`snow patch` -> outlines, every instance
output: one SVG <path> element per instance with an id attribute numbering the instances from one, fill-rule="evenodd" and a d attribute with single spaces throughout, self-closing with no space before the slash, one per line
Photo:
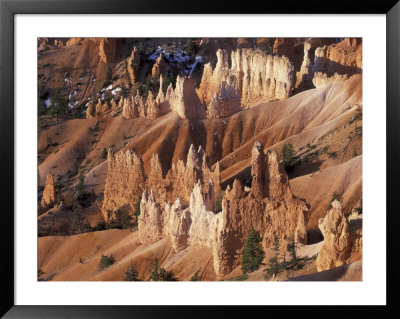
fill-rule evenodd
<path id="1" fill-rule="evenodd" d="M 204 62 L 203 61 L 203 60 L 202 56 L 198 55 L 197 55 L 195 59 L 195 62 L 193 64 L 189 65 L 189 69 L 190 69 L 188 73 L 190 75 L 192 75 L 193 72 L 198 63 Z"/>
<path id="2" fill-rule="evenodd" d="M 158 46 L 157 50 L 152 54 L 148 57 L 148 60 L 152 60 L 152 61 L 156 60 L 159 56 L 160 54 L 164 54 L 165 50 L 163 49 L 159 46 Z"/>
<path id="3" fill-rule="evenodd" d="M 116 88 L 110 92 L 114 95 L 118 94 L 116 93 L 122 90 L 121 89 L 121 88 L 117 87 L 119 88 Z"/>
<path id="4" fill-rule="evenodd" d="M 44 100 L 44 103 L 47 109 L 51 106 L 51 99 L 49 96 L 48 98 Z"/>

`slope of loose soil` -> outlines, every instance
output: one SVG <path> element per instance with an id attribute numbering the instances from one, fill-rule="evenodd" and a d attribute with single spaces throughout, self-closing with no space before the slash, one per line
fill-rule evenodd
<path id="1" fill-rule="evenodd" d="M 151 245 L 140 245 L 137 231 L 111 229 L 105 231 L 93 232 L 70 236 L 51 236 L 38 238 L 38 250 L 39 268 L 45 272 L 43 279 L 59 281 L 119 281 L 124 280 L 124 274 L 131 264 L 136 264 L 140 279 L 148 280 L 148 275 L 150 271 L 150 263 L 156 257 L 160 259 L 160 266 L 172 271 L 181 280 L 189 280 L 198 269 L 200 280 L 215 280 L 215 276 L 212 263 L 212 255 L 210 249 L 202 247 L 189 247 L 176 255 L 168 239 L 161 240 Z M 113 254 L 116 262 L 105 270 L 100 267 L 101 254 L 108 255 Z M 84 261 L 83 264 L 79 262 L 81 257 Z"/>
<path id="2" fill-rule="evenodd" d="M 292 179 L 290 183 L 292 190 L 296 195 L 307 200 L 311 206 L 308 215 L 309 219 L 308 224 L 308 228 L 316 228 L 318 225 L 318 219 L 322 217 L 326 214 L 333 193 L 342 194 L 345 214 L 350 212 L 352 208 L 356 206 L 362 196 L 362 156 L 358 156 L 342 164 L 327 168 L 317 172 Z"/>

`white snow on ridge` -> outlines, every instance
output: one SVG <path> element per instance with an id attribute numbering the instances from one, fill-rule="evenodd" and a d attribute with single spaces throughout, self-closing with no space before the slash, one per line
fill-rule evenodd
<path id="1" fill-rule="evenodd" d="M 203 58 L 199 55 L 197 55 L 195 59 L 195 62 L 193 64 L 189 65 L 190 70 L 188 71 L 189 75 L 192 75 L 193 72 L 198 63 L 199 63 L 203 62 Z"/>
<path id="2" fill-rule="evenodd" d="M 116 93 L 122 90 L 121 89 L 121 88 L 117 87 L 119 88 L 116 88 L 110 92 L 114 95 L 118 94 Z"/>
<path id="3" fill-rule="evenodd" d="M 152 54 L 148 57 L 148 60 L 155 60 L 159 57 L 160 53 L 164 54 L 165 50 L 163 49 L 159 46 L 158 46 L 157 50 Z"/>

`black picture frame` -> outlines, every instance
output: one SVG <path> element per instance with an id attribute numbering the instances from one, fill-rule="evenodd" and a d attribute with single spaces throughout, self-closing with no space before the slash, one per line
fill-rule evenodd
<path id="1" fill-rule="evenodd" d="M 250 312 L 259 312 L 264 315 L 281 317 L 286 315 L 300 317 L 313 315 L 320 311 L 324 316 L 356 318 L 362 315 L 376 317 L 400 317 L 398 303 L 400 294 L 396 293 L 400 283 L 399 277 L 396 273 L 396 258 L 398 254 L 399 238 L 396 233 L 399 221 L 396 197 L 398 189 L 396 184 L 399 178 L 399 164 L 400 108 L 399 67 L 400 27 L 400 3 L 396 0 L 386 1 L 338 0 L 329 2 L 320 0 L 296 1 L 265 1 L 259 4 L 252 0 L 238 4 L 205 0 L 198 6 L 182 0 L 163 1 L 159 0 L 99 0 L 55 0 L 51 1 L 29 0 L 0 0 L 0 147 L 1 151 L 0 162 L 0 180 L 3 186 L 1 197 L 2 208 L 0 221 L 3 226 L 0 231 L 1 253 L 1 303 L 0 314 L 6 318 L 146 318 L 182 317 L 195 318 L 214 316 L 223 317 L 248 317 Z M 387 71 L 386 140 L 387 234 L 387 305 L 374 307 L 366 306 L 318 306 L 314 308 L 295 306 L 286 307 L 246 306 L 235 307 L 219 306 L 30 306 L 14 305 L 14 200 L 14 176 L 15 172 L 14 135 L 14 14 L 45 14 L 127 14 L 131 13 L 140 14 L 280 14 L 385 14 L 387 21 L 386 37 Z"/>

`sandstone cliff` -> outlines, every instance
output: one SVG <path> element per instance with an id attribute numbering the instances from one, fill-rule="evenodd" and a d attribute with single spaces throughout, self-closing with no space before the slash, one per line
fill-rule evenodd
<path id="1" fill-rule="evenodd" d="M 212 99 L 215 93 L 219 91 L 219 87 L 223 81 L 227 82 L 229 77 L 234 76 L 238 84 L 238 93 L 241 98 L 241 102 L 243 106 L 249 106 L 256 102 L 287 98 L 291 93 L 295 80 L 295 76 L 293 66 L 287 57 L 267 55 L 263 52 L 251 49 L 239 49 L 231 52 L 231 67 L 229 67 L 229 57 L 226 50 L 217 50 L 217 63 L 214 71 L 210 63 L 205 65 L 201 82 L 197 92 L 202 102 L 208 105 Z"/>

